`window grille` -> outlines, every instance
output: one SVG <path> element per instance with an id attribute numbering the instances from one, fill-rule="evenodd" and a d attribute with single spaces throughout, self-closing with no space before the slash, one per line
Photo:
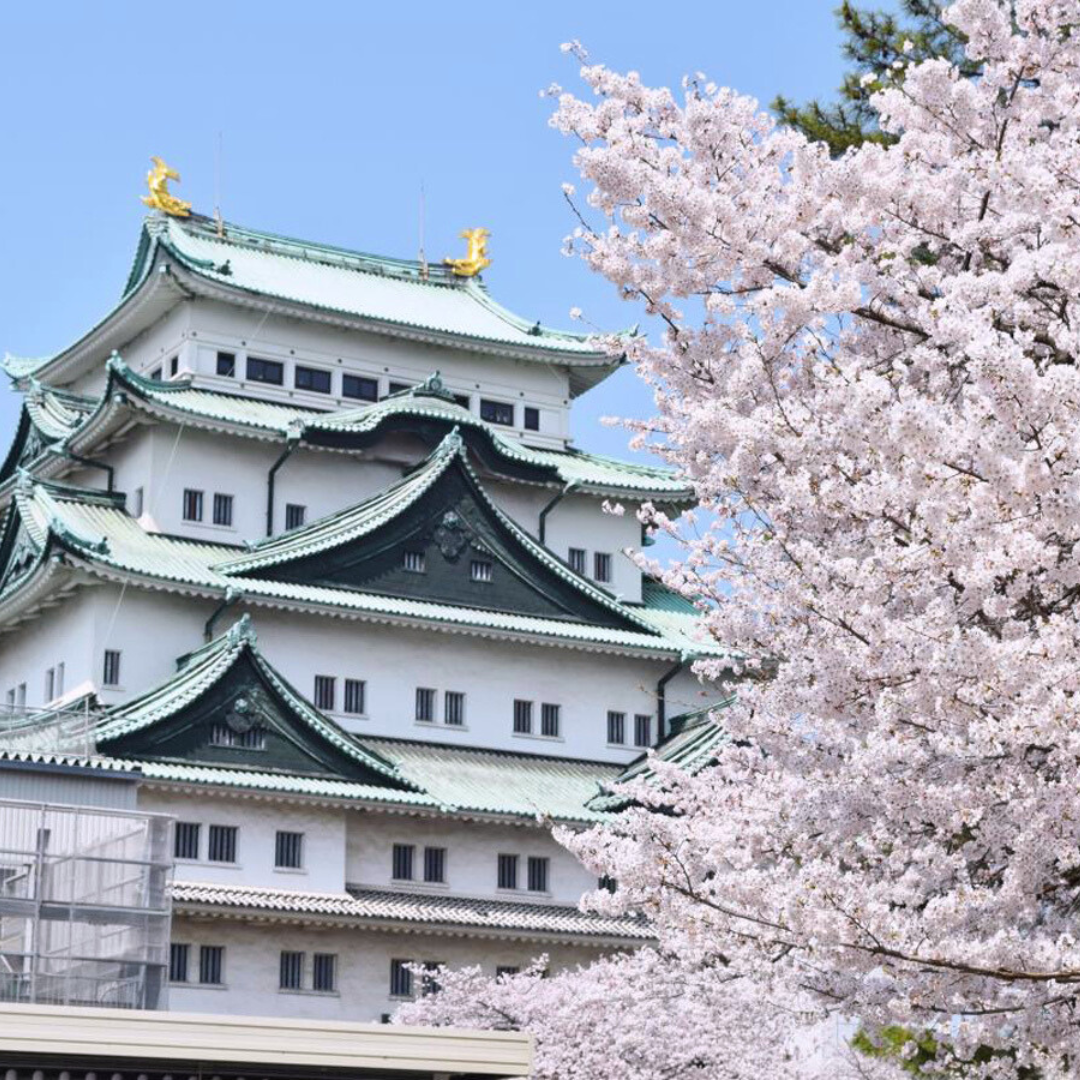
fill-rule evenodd
<path id="1" fill-rule="evenodd" d="M 586 562 L 587 554 L 585 549 L 573 548 L 568 548 L 568 561 L 571 569 L 576 573 L 582 576 L 586 575 Z"/>
<path id="2" fill-rule="evenodd" d="M 344 682 L 344 706 L 343 711 L 348 714 L 361 715 L 365 713 L 366 684 L 364 680 L 346 678 Z"/>
<path id="3" fill-rule="evenodd" d="M 235 731 L 225 724 L 214 724 L 211 729 L 210 745 L 220 747 L 255 750 L 261 751 L 266 749 L 266 729 L 257 726 L 242 732 Z"/>
<path id="4" fill-rule="evenodd" d="M 412 998 L 412 973 L 409 969 L 410 960 L 392 959 L 390 963 L 390 996 L 400 998 Z"/>
<path id="5" fill-rule="evenodd" d="M 607 743 L 615 745 L 621 745 L 625 743 L 625 713 L 613 711 L 609 711 L 607 715 Z"/>
<path id="6" fill-rule="evenodd" d="M 543 703 L 541 709 L 541 734 L 546 737 L 556 738 L 560 736 L 560 718 L 561 708 L 559 704 Z"/>
<path id="7" fill-rule="evenodd" d="M 423 963 L 424 973 L 421 980 L 421 996 L 429 996 L 437 993 L 442 989 L 434 974 L 443 966 L 441 962 L 437 961 L 426 961 Z"/>
<path id="8" fill-rule="evenodd" d="M 425 722 L 434 722 L 435 716 L 435 690 L 428 688 L 416 688 L 416 701 L 415 720 Z"/>
<path id="9" fill-rule="evenodd" d="M 502 889 L 517 889 L 518 856 L 509 854 L 499 854 L 498 859 L 497 888 Z"/>
<path id="10" fill-rule="evenodd" d="M 201 522 L 203 518 L 203 502 L 204 494 L 201 490 L 189 489 L 184 489 L 182 503 L 182 516 L 185 521 Z"/>
<path id="11" fill-rule="evenodd" d="M 235 863 L 237 850 L 237 826 L 210 825 L 208 829 L 208 853 L 207 857 L 209 861 L 228 863 Z"/>
<path id="12" fill-rule="evenodd" d="M 394 844 L 392 855 L 392 879 L 400 881 L 413 880 L 414 845 Z"/>
<path id="13" fill-rule="evenodd" d="M 345 374 L 342 379 L 342 396 L 350 398 L 373 402 L 378 400 L 378 383 L 376 379 Z"/>
<path id="14" fill-rule="evenodd" d="M 478 582 L 490 583 L 493 578 L 493 564 L 487 560 L 471 560 L 471 580 Z"/>
<path id="15" fill-rule="evenodd" d="M 275 867 L 279 868 L 298 869 L 302 867 L 303 842 L 304 834 L 299 832 L 285 831 L 277 831 L 275 845 Z"/>
<path id="16" fill-rule="evenodd" d="M 200 946 L 199 965 L 199 982 L 203 984 L 216 985 L 222 984 L 223 976 L 224 946 L 207 946 Z"/>
<path id="17" fill-rule="evenodd" d="M 525 700 L 514 700 L 513 731 L 517 734 L 530 734 L 532 730 L 532 718 L 533 702 Z"/>
<path id="18" fill-rule="evenodd" d="M 169 982 L 186 983 L 188 979 L 190 948 L 188 944 L 172 942 L 170 946 L 169 969 Z"/>
<path id="19" fill-rule="evenodd" d="M 314 703 L 320 710 L 333 711 L 335 706 L 336 677 L 326 675 L 316 675 L 314 681 Z"/>
<path id="20" fill-rule="evenodd" d="M 246 375 L 248 380 L 276 385 L 283 385 L 284 366 L 282 363 L 255 357 L 248 357 L 246 364 Z"/>
<path id="21" fill-rule="evenodd" d="M 461 692 L 446 691 L 444 698 L 444 724 L 451 726 L 463 726 L 465 722 L 465 694 Z"/>
<path id="22" fill-rule="evenodd" d="M 105 650 L 103 666 L 103 686 L 120 686 L 121 651 L 117 650 Z"/>
<path id="23" fill-rule="evenodd" d="M 597 582 L 604 583 L 610 583 L 611 577 L 612 558 L 610 553 L 594 552 L 594 577 Z"/>
<path id="24" fill-rule="evenodd" d="M 285 990 L 297 990 L 302 989 L 304 953 L 296 951 L 282 951 L 280 955 L 279 968 L 279 988 Z"/>
<path id="25" fill-rule="evenodd" d="M 174 857 L 180 859 L 197 860 L 199 856 L 200 824 L 188 822 L 177 822 L 175 826 L 174 839 Z"/>
<path id="26" fill-rule="evenodd" d="M 313 990 L 320 992 L 334 992 L 336 988 L 336 955 L 316 953 L 313 956 Z"/>
<path id="27" fill-rule="evenodd" d="M 652 717 L 648 715 L 637 714 L 635 717 L 635 727 L 634 742 L 636 747 L 641 748 L 646 748 L 651 745 L 652 723 Z"/>
<path id="28" fill-rule="evenodd" d="M 294 386 L 298 389 L 327 394 L 331 393 L 331 372 L 324 370 L 305 367 L 297 365 L 294 370 Z"/>
<path id="29" fill-rule="evenodd" d="M 229 494 L 215 493 L 213 499 L 213 509 L 212 516 L 213 524 L 221 526 L 231 526 L 233 522 L 233 496 Z"/>
<path id="30" fill-rule="evenodd" d="M 426 569 L 426 561 L 424 552 L 412 551 L 405 551 L 403 558 L 403 567 L 407 572 L 416 573 L 424 573 Z"/>
<path id="31" fill-rule="evenodd" d="M 527 876 L 528 890 L 535 892 L 548 892 L 549 861 L 548 857 L 528 857 Z"/>
<path id="32" fill-rule="evenodd" d="M 305 524 L 306 516 L 306 506 L 298 504 L 286 504 L 285 511 L 285 526 L 286 530 L 291 530 L 299 528 Z"/>
<path id="33" fill-rule="evenodd" d="M 441 847 L 424 847 L 424 881 L 428 883 L 445 883 L 446 849 Z"/>

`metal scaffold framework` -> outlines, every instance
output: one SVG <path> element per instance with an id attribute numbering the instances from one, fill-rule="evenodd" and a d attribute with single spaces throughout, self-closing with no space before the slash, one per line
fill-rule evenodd
<path id="1" fill-rule="evenodd" d="M 170 915 L 168 887 L 171 869 L 169 854 L 170 818 L 108 809 L 0 800 L 0 1001 L 152 1009 L 165 1007 Z"/>

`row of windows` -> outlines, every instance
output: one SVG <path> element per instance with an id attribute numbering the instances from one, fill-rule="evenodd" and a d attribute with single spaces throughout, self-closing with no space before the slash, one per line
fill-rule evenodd
<path id="1" fill-rule="evenodd" d="M 465 696 L 463 692 L 446 690 L 443 695 L 443 706 L 442 721 L 444 725 L 460 727 L 465 726 Z M 415 721 L 426 723 L 437 723 L 437 710 L 438 692 L 431 688 L 417 687 L 415 697 Z"/>
<path id="2" fill-rule="evenodd" d="M 353 678 L 344 678 L 343 683 L 343 694 L 341 700 L 341 712 L 353 715 L 364 715 L 366 711 L 366 681 Z M 338 680 L 336 676 L 328 675 L 316 675 L 314 679 L 314 689 L 313 700 L 316 707 L 325 711 L 336 711 L 338 707 Z"/>
<path id="3" fill-rule="evenodd" d="M 182 498 L 182 517 L 184 521 L 195 522 L 202 522 L 204 518 L 204 506 L 205 498 L 202 490 L 184 488 Z M 212 499 L 212 521 L 214 525 L 231 527 L 233 523 L 233 511 L 234 499 L 231 494 L 214 493 Z"/>
<path id="4" fill-rule="evenodd" d="M 207 840 L 205 857 L 208 862 L 235 864 L 238 860 L 238 827 L 234 826 L 211 824 L 206 829 Z M 302 869 L 304 865 L 304 833 L 291 831 L 277 831 L 275 838 L 275 855 L 274 866 L 278 869 Z M 194 822 L 176 822 L 174 830 L 174 858 L 195 861 L 202 859 L 202 824 Z"/>
<path id="5" fill-rule="evenodd" d="M 612 579 L 612 554 L 605 552 L 593 552 L 593 579 L 600 583 L 610 583 Z M 588 575 L 588 552 L 584 549 L 570 547 L 568 551 L 568 562 L 572 570 L 583 577 Z"/>
<path id="6" fill-rule="evenodd" d="M 333 372 L 327 369 L 295 364 L 293 368 L 293 386 L 299 390 L 330 395 L 333 389 Z M 245 360 L 245 376 L 248 381 L 280 386 L 284 385 L 285 367 L 283 362 L 249 356 Z M 379 400 L 379 383 L 376 378 L 342 374 L 341 397 L 372 402 Z M 480 416 L 487 422 L 507 426 L 515 425 L 515 403 L 481 398 L 480 403 Z M 220 377 L 237 378 L 237 359 L 235 353 L 217 352 L 216 372 Z M 531 406 L 522 406 L 522 427 L 527 430 L 539 431 L 540 409 Z M 411 389 L 410 384 L 390 381 L 387 386 L 388 396 Z M 470 397 L 466 394 L 454 394 L 454 400 L 464 408 L 470 408 Z"/>
<path id="7" fill-rule="evenodd" d="M 475 582 L 490 583 L 494 580 L 494 569 L 491 560 L 483 558 L 471 559 L 470 566 L 470 579 Z M 410 573 L 423 574 L 427 572 L 426 555 L 421 551 L 412 550 L 404 552 L 402 565 L 404 570 Z"/>
<path id="8" fill-rule="evenodd" d="M 627 739 L 627 715 L 623 712 L 609 711 L 607 715 L 607 742 L 612 745 L 626 745 Z M 633 737 L 633 746 L 640 748 L 648 748 L 652 743 L 652 716 L 644 714 L 636 714 L 634 718 Z"/>
<path id="9" fill-rule="evenodd" d="M 425 883 L 436 884 L 446 884 L 447 852 L 445 848 L 427 846 L 423 848 L 422 878 Z M 412 881 L 416 879 L 416 845 L 394 844 L 392 851 L 392 881 Z"/>
<path id="10" fill-rule="evenodd" d="M 531 892 L 541 892 L 545 893 L 549 891 L 549 880 L 550 860 L 546 857 L 529 856 L 526 863 L 525 888 Z M 501 890 L 516 890 L 520 888 L 519 879 L 519 867 L 521 860 L 517 854 L 499 854 L 497 861 L 497 888 Z"/>
<path id="11" fill-rule="evenodd" d="M 54 666 L 46 669 L 44 677 L 43 700 L 46 704 L 63 695 L 65 680 L 65 662 L 60 662 Z M 27 704 L 27 682 L 21 682 L 16 685 L 7 689 L 5 699 L 6 711 L 10 713 L 25 709 Z"/>
<path id="12" fill-rule="evenodd" d="M 534 703 L 528 700 L 516 699 L 513 704 L 513 733 L 526 735 L 534 734 Z M 540 726 L 538 734 L 544 737 L 559 738 L 561 731 L 561 708 L 558 704 L 542 703 L 540 707 Z"/>

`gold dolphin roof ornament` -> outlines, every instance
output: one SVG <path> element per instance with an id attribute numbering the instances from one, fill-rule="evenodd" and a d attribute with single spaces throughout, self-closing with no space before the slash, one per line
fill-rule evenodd
<path id="1" fill-rule="evenodd" d="M 476 275 L 491 264 L 491 260 L 487 254 L 487 239 L 491 235 L 488 229 L 481 227 L 463 230 L 459 235 L 467 241 L 467 249 L 466 256 L 460 259 L 444 258 L 444 262 L 456 276 L 471 277 Z"/>
<path id="2" fill-rule="evenodd" d="M 173 216 L 184 217 L 190 216 L 191 203 L 175 197 L 168 189 L 169 180 L 180 181 L 180 174 L 164 162 L 160 157 L 152 156 L 151 161 L 155 167 L 147 173 L 147 183 L 151 194 L 140 197 L 147 206 Z"/>

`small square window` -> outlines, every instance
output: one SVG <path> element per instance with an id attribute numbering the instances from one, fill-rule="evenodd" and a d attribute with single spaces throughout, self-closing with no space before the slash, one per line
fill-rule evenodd
<path id="1" fill-rule="evenodd" d="M 576 573 L 583 576 L 586 574 L 586 562 L 587 554 L 584 549 L 573 548 L 569 548 L 568 553 L 568 562 L 572 570 Z"/>
<path id="2" fill-rule="evenodd" d="M 594 578 L 597 582 L 604 583 L 610 583 L 612 570 L 612 556 L 608 553 L 594 552 Z"/>
<path id="3" fill-rule="evenodd" d="M 343 711 L 348 714 L 355 715 L 361 715 L 365 713 L 366 684 L 364 680 L 346 678 L 344 682 L 344 700 Z"/>
<path id="4" fill-rule="evenodd" d="M 190 945 L 173 942 L 170 945 L 169 970 L 169 981 L 177 983 L 186 983 L 188 979 L 190 952 Z"/>
<path id="5" fill-rule="evenodd" d="M 527 406 L 524 409 L 524 427 L 526 430 L 539 431 L 540 425 L 540 413 L 538 408 Z"/>
<path id="6" fill-rule="evenodd" d="M 121 652 L 117 650 L 105 650 L 104 654 L 102 682 L 104 686 L 110 686 L 114 687 L 120 685 L 121 663 Z"/>
<path id="7" fill-rule="evenodd" d="M 607 743 L 615 745 L 621 745 L 625 743 L 625 722 L 626 716 L 624 712 L 610 711 L 607 714 Z"/>
<path id="8" fill-rule="evenodd" d="M 208 829 L 208 853 L 207 857 L 209 861 L 228 863 L 235 863 L 237 852 L 237 835 L 238 829 L 234 826 L 210 825 Z"/>
<path id="9" fill-rule="evenodd" d="M 461 692 L 446 691 L 444 698 L 444 724 L 451 726 L 465 726 L 465 694 Z"/>
<path id="10" fill-rule="evenodd" d="M 215 493 L 213 499 L 213 524 L 221 526 L 231 526 L 233 522 L 233 496 L 228 494 Z"/>
<path id="11" fill-rule="evenodd" d="M 392 879 L 398 881 L 412 881 L 414 872 L 413 867 L 415 849 L 413 845 L 395 844 L 392 850 Z"/>
<path id="12" fill-rule="evenodd" d="M 471 580 L 476 582 L 489 583 L 493 580 L 493 564 L 488 560 L 472 560 L 470 571 Z"/>
<path id="13" fill-rule="evenodd" d="M 635 717 L 634 740 L 635 747 L 642 748 L 647 748 L 651 745 L 652 737 L 652 719 L 651 715 L 636 714 Z"/>
<path id="14" fill-rule="evenodd" d="M 318 709 L 328 711 L 334 711 L 335 705 L 336 677 L 327 675 L 316 675 L 314 681 L 314 703 Z"/>
<path id="15" fill-rule="evenodd" d="M 200 946 L 199 967 L 199 982 L 208 985 L 221 985 L 223 981 L 224 946 Z"/>
<path id="16" fill-rule="evenodd" d="M 201 490 L 189 489 L 184 489 L 182 503 L 182 516 L 185 521 L 201 522 L 203 518 L 203 506 L 204 494 Z"/>
<path id="17" fill-rule="evenodd" d="M 516 890 L 518 886 L 517 880 L 518 876 L 518 856 L 510 854 L 499 854 L 498 858 L 497 873 L 497 885 L 498 889 Z"/>
<path id="18" fill-rule="evenodd" d="M 532 734 L 532 717 L 533 705 L 532 701 L 518 699 L 514 701 L 513 720 L 513 732 L 517 734 Z"/>
<path id="19" fill-rule="evenodd" d="M 283 385 L 284 366 L 282 363 L 255 357 L 248 357 L 246 363 L 246 376 L 249 381 L 278 385 Z"/>
<path id="20" fill-rule="evenodd" d="M 303 952 L 293 951 L 282 951 L 280 955 L 279 968 L 279 988 L 285 990 L 298 990 L 302 988 L 303 982 L 303 966 L 304 956 Z"/>
<path id="21" fill-rule="evenodd" d="M 275 850 L 275 867 L 285 869 L 301 869 L 303 864 L 303 846 L 304 834 L 299 832 L 279 831 L 276 833 Z"/>
<path id="22" fill-rule="evenodd" d="M 413 991 L 413 982 L 412 973 L 409 966 L 413 961 L 398 959 L 392 959 L 390 963 L 390 996 L 398 998 L 411 998 Z"/>
<path id="23" fill-rule="evenodd" d="M 424 847 L 424 882 L 429 883 L 445 883 L 446 849 L 441 847 Z"/>
<path id="24" fill-rule="evenodd" d="M 234 353 L 219 351 L 216 358 L 216 375 L 224 377 L 235 378 L 236 374 L 236 357 Z"/>
<path id="25" fill-rule="evenodd" d="M 559 704 L 543 703 L 541 707 L 541 735 L 545 737 L 556 738 L 560 737 L 560 714 L 561 710 Z"/>
<path id="26" fill-rule="evenodd" d="M 305 524 L 306 516 L 306 506 L 297 504 L 286 504 L 285 509 L 285 526 L 286 530 L 291 530 L 299 528 Z"/>
<path id="27" fill-rule="evenodd" d="M 436 690 L 428 688 L 417 688 L 416 697 L 415 720 L 425 722 L 435 722 L 435 704 Z"/>
<path id="28" fill-rule="evenodd" d="M 297 365 L 294 370 L 294 385 L 297 389 L 306 390 L 328 395 L 331 391 L 331 373 L 325 370 L 306 367 Z"/>
<path id="29" fill-rule="evenodd" d="M 481 399 L 480 406 L 480 413 L 482 420 L 490 423 L 513 427 L 514 421 L 514 404 L 486 399 Z"/>
<path id="30" fill-rule="evenodd" d="M 342 378 L 342 396 L 354 399 L 373 402 L 378 400 L 378 381 L 373 378 L 344 374 Z"/>
<path id="31" fill-rule="evenodd" d="M 416 551 L 405 551 L 403 558 L 403 567 L 407 572 L 414 573 L 424 573 L 426 569 L 425 553 Z"/>
<path id="32" fill-rule="evenodd" d="M 176 822 L 174 829 L 174 857 L 178 859 L 197 860 L 199 856 L 200 823 Z"/>
<path id="33" fill-rule="evenodd" d="M 313 958 L 313 972 L 312 989 L 317 992 L 331 993 L 336 991 L 336 956 L 331 954 L 314 953 Z"/>
<path id="34" fill-rule="evenodd" d="M 547 892 L 549 876 L 549 859 L 545 857 L 529 857 L 527 866 L 528 890 L 535 892 Z"/>

